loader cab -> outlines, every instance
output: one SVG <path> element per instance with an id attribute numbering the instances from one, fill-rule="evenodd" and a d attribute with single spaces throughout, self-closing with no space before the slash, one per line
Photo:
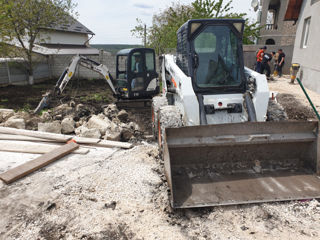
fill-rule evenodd
<path id="1" fill-rule="evenodd" d="M 153 49 L 147 48 L 135 48 L 131 49 L 123 49 L 117 53 L 116 64 L 116 84 L 118 88 L 121 93 L 123 98 L 135 99 L 147 98 L 151 98 L 159 92 L 159 86 L 158 75 L 156 71 L 155 53 Z"/>
<path id="2" fill-rule="evenodd" d="M 190 20 L 183 25 L 177 32 L 178 37 L 177 54 L 177 63 L 187 76 L 192 77 L 193 88 L 196 94 L 200 94 L 204 95 L 209 94 L 245 93 L 245 81 L 242 42 L 242 37 L 244 25 L 244 20 L 238 19 L 200 19 L 198 20 Z"/>

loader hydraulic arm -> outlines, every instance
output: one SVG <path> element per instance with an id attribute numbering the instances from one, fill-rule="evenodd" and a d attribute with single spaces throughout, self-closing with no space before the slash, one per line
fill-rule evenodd
<path id="1" fill-rule="evenodd" d="M 45 107 L 49 105 L 50 98 L 61 94 L 64 90 L 70 80 L 74 75 L 75 72 L 78 65 L 82 66 L 98 73 L 102 75 L 103 77 L 107 82 L 114 95 L 118 95 L 118 94 L 112 82 L 112 78 L 110 74 L 109 69 L 104 65 L 94 61 L 86 57 L 79 55 L 77 55 L 73 57 L 71 62 L 68 67 L 67 67 L 59 78 L 54 88 L 54 89 L 49 91 L 44 94 L 42 99 L 37 107 L 34 111 L 34 113 L 38 113 Z"/>

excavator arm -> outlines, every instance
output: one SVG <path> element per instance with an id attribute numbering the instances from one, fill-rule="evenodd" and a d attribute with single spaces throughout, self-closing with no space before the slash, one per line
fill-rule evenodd
<path id="1" fill-rule="evenodd" d="M 79 55 L 77 55 L 73 57 L 71 62 L 68 67 L 67 67 L 59 78 L 54 88 L 54 89 L 49 91 L 44 94 L 42 99 L 35 110 L 34 109 L 34 113 L 39 113 L 41 110 L 49 105 L 50 99 L 56 96 L 61 94 L 64 90 L 68 83 L 74 75 L 75 72 L 78 65 L 82 66 L 98 73 L 102 75 L 103 77 L 107 82 L 114 95 L 118 95 L 118 93 L 115 88 L 112 82 L 112 78 L 108 68 L 104 65 L 94 61 L 86 57 Z"/>

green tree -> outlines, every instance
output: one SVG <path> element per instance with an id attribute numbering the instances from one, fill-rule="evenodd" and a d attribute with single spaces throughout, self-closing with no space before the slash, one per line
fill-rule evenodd
<path id="1" fill-rule="evenodd" d="M 233 0 L 196 0 L 189 5 L 173 4 L 172 6 L 153 16 L 152 26 L 148 28 L 147 40 L 147 45 L 155 49 L 158 54 L 164 53 L 169 49 L 175 48 L 177 42 L 176 33 L 180 26 L 189 19 L 226 18 L 241 18 L 245 19 L 245 25 L 243 39 L 243 44 L 253 44 L 255 39 L 259 36 L 259 31 L 260 29 L 257 22 L 251 22 L 245 13 L 236 13 L 232 11 L 233 9 L 232 5 Z M 137 27 L 131 31 L 137 38 L 141 34 L 141 27 L 143 24 L 141 20 L 139 20 Z"/>
<path id="2" fill-rule="evenodd" d="M 29 75 L 29 84 L 33 84 L 34 61 L 35 57 L 33 51 L 35 43 L 44 41 L 46 39 L 41 39 L 41 33 L 45 33 L 51 27 L 72 21 L 71 20 L 70 16 L 74 13 L 75 4 L 72 3 L 72 0 L 0 0 L 0 22 L 1 30 L 0 34 L 2 45 L 2 54 L 7 54 L 8 46 L 6 43 L 12 44 L 12 41 L 19 43 L 20 47 L 23 51 L 17 51 L 19 56 L 24 58 L 26 62 L 26 68 Z"/>

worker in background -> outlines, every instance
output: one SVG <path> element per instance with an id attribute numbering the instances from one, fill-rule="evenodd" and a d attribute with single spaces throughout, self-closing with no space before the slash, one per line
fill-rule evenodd
<path id="1" fill-rule="evenodd" d="M 135 61 L 133 67 L 133 72 L 138 73 L 143 72 L 143 67 L 141 61 L 141 56 L 139 55 L 134 55 L 135 59 Z M 133 78 L 131 84 L 131 89 L 134 90 L 136 89 L 137 85 L 137 78 Z"/>
<path id="2" fill-rule="evenodd" d="M 135 55 L 135 62 L 133 71 L 137 73 L 141 72 L 143 71 L 141 61 L 140 55 Z"/>
<path id="3" fill-rule="evenodd" d="M 268 80 L 270 80 L 270 76 L 271 72 L 270 63 L 273 58 L 273 57 L 275 54 L 275 52 L 271 52 L 271 54 L 267 53 L 264 53 L 263 59 L 261 65 L 261 73 L 265 73 L 263 72 L 266 71 L 266 76 Z"/>
<path id="4" fill-rule="evenodd" d="M 285 63 L 285 55 L 282 49 L 279 49 L 278 52 L 279 53 L 277 66 L 278 76 L 281 77 L 282 75 L 282 70 L 283 66 Z"/>
<path id="5" fill-rule="evenodd" d="M 277 70 L 278 60 L 279 54 L 277 51 L 276 53 L 273 57 L 274 62 L 273 75 L 273 76 L 277 76 L 278 74 Z"/>
<path id="6" fill-rule="evenodd" d="M 264 54 L 267 48 L 265 45 L 264 47 L 259 50 L 257 56 L 256 54 L 257 61 L 256 70 L 258 73 L 262 73 L 261 70 L 261 66 Z"/>

